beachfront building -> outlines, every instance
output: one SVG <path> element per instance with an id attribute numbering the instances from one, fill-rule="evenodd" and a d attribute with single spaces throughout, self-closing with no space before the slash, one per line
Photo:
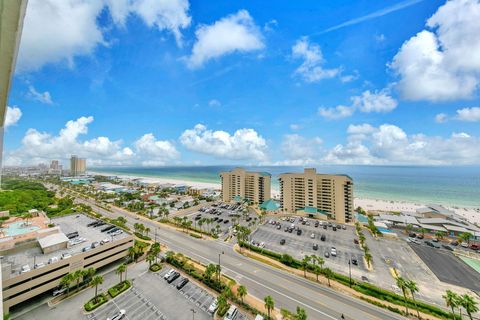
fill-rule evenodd
<path id="1" fill-rule="evenodd" d="M 280 186 L 280 202 L 281 210 L 290 213 L 295 213 L 298 211 L 302 211 L 310 215 L 318 215 L 333 219 L 340 223 L 351 222 L 353 215 L 353 181 L 348 175 L 317 174 L 316 169 L 312 168 L 306 168 L 303 173 L 289 173 L 281 174 L 279 178 Z"/>
<path id="2" fill-rule="evenodd" d="M 77 157 L 76 155 L 72 155 L 70 161 L 70 168 L 71 174 L 72 176 L 76 176 L 85 174 L 86 170 L 86 159 Z"/>
<path id="3" fill-rule="evenodd" d="M 256 204 L 261 204 L 271 198 L 271 174 L 264 172 L 250 172 L 240 168 L 236 168 L 228 172 L 224 172 L 220 173 L 222 189 L 222 201 L 226 202 L 235 201 L 244 201 L 244 200 L 252 202 Z"/>

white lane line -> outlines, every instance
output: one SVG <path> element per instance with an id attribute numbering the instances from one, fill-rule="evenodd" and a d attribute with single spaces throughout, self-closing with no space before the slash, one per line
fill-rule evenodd
<path id="1" fill-rule="evenodd" d="M 337 320 L 337 318 L 330 315 L 303 302 L 289 296 L 279 291 L 261 283 L 247 276 L 244 275 L 242 276 L 252 282 L 280 295 L 297 303 L 313 310 L 325 316 L 330 319 Z M 214 262 L 207 258 L 190 251 L 190 253 L 207 261 L 211 263 L 215 263 Z M 228 268 L 225 267 L 221 267 L 235 274 L 239 274 L 238 273 Z M 164 242 L 166 242 L 165 239 Z"/>

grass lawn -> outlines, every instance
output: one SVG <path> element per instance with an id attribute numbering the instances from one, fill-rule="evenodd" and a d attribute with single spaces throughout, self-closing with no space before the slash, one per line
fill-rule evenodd
<path id="1" fill-rule="evenodd" d="M 149 269 L 150 271 L 155 272 L 156 272 L 162 269 L 162 266 L 160 264 L 156 263 L 154 265 L 153 263 Z"/>

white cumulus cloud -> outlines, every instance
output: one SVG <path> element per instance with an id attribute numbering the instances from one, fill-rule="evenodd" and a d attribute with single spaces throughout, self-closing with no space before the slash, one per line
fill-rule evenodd
<path id="1" fill-rule="evenodd" d="M 320 107 L 318 110 L 318 114 L 323 117 L 331 120 L 344 118 L 346 117 L 350 117 L 355 112 L 355 108 L 350 106 L 338 105 L 337 107 L 331 108 Z"/>
<path id="2" fill-rule="evenodd" d="M 37 91 L 34 86 L 30 85 L 29 84 L 28 90 L 29 90 L 27 94 L 28 97 L 36 101 L 46 104 L 53 104 L 53 102 L 50 94 L 48 91 L 42 92 Z"/>
<path id="3" fill-rule="evenodd" d="M 106 45 L 108 41 L 104 39 L 108 28 L 104 28 L 99 25 L 97 19 L 106 7 L 109 11 L 115 24 L 122 26 L 129 15 L 137 15 L 150 27 L 155 27 L 160 30 L 167 30 L 173 33 L 178 43 L 182 43 L 180 30 L 190 26 L 191 18 L 188 13 L 189 5 L 188 0 L 170 0 L 166 1 L 142 0 L 135 1 L 131 0 L 97 0 L 93 1 L 77 0 L 30 0 L 28 4 L 21 41 L 17 66 L 18 72 L 27 72 L 37 70 L 49 63 L 66 63 L 69 67 L 73 67 L 75 57 L 92 55 L 98 45 Z"/>
<path id="4" fill-rule="evenodd" d="M 368 90 L 364 91 L 361 96 L 356 96 L 352 97 L 353 106 L 358 109 L 362 112 L 368 113 L 373 112 L 380 112 L 384 113 L 393 111 L 397 107 L 398 103 L 395 99 L 391 97 L 388 90 L 384 90 L 372 92 Z"/>
<path id="5" fill-rule="evenodd" d="M 17 123 L 20 119 L 22 115 L 22 113 L 21 109 L 15 106 L 12 107 L 8 106 L 7 107 L 5 118 L 4 127 L 7 128 L 13 125 L 17 124 Z"/>
<path id="6" fill-rule="evenodd" d="M 210 25 L 200 25 L 195 32 L 196 38 L 191 55 L 186 59 L 187 65 L 191 68 L 199 68 L 206 62 L 212 59 L 218 58 L 222 56 L 236 52 L 247 52 L 256 51 L 264 48 L 262 34 L 247 10 L 241 10 L 236 13 L 223 18 Z"/>
<path id="7" fill-rule="evenodd" d="M 194 128 L 185 130 L 180 137 L 180 142 L 189 150 L 213 156 L 218 158 L 240 160 L 262 160 L 266 159 L 266 155 L 267 145 L 265 139 L 257 133 L 254 129 L 246 128 L 236 130 L 233 134 L 223 131 L 214 131 L 207 129 L 207 127 L 201 124 L 197 124 Z"/>
<path id="8" fill-rule="evenodd" d="M 62 159 L 66 160 L 73 154 L 87 158 L 88 166 L 97 165 L 132 165 L 134 164 L 151 165 L 155 162 L 158 165 L 163 165 L 180 157 L 179 153 L 171 142 L 167 141 L 158 140 L 151 134 L 145 134 L 133 143 L 134 152 L 130 146 L 124 146 L 121 140 L 112 141 L 109 137 L 101 136 L 83 140 L 80 138 L 88 133 L 88 127 L 95 119 L 90 116 L 68 121 L 62 129 L 56 135 L 46 132 L 41 132 L 32 128 L 28 129 L 23 138 L 21 145 L 18 149 L 6 153 L 6 163 L 10 165 L 16 165 L 37 164 L 40 162 L 48 162 L 53 159 Z"/>
<path id="9" fill-rule="evenodd" d="M 306 138 L 300 135 L 296 134 L 288 134 L 283 137 L 283 140 L 281 146 L 281 151 L 283 155 L 285 160 L 277 164 L 286 165 L 303 165 L 314 164 L 318 162 L 321 156 L 322 139 L 318 137 L 310 138 Z"/>
<path id="10" fill-rule="evenodd" d="M 410 100 L 420 100 L 439 101 L 452 100 L 471 97 L 478 88 L 480 77 L 480 25 L 480 2 L 476 0 L 450 0 L 440 7 L 426 23 L 427 29 L 423 30 L 405 42 L 393 59 L 390 66 L 399 76 L 398 89 L 403 97 Z"/>
<path id="11" fill-rule="evenodd" d="M 320 46 L 314 43 L 310 43 L 308 37 L 301 37 L 292 47 L 292 57 L 296 59 L 302 59 L 303 61 L 301 65 L 295 70 L 295 74 L 300 76 L 305 82 L 316 82 L 321 80 L 335 77 L 341 72 L 341 68 L 324 69 L 323 65 L 325 62 Z"/>
<path id="12" fill-rule="evenodd" d="M 463 108 L 456 111 L 456 115 L 455 119 L 462 121 L 471 122 L 476 122 L 480 121 L 480 107 L 474 107 L 470 108 Z"/>

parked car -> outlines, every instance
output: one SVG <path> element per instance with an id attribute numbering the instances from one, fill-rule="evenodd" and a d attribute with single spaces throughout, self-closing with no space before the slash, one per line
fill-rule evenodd
<path id="1" fill-rule="evenodd" d="M 369 282 L 369 279 L 365 276 L 361 276 L 361 280 L 367 282 Z"/>
<path id="2" fill-rule="evenodd" d="M 86 252 L 91 250 L 93 248 L 91 246 L 87 246 L 83 248 L 82 251 L 82 252 Z"/>
<path id="3" fill-rule="evenodd" d="M 210 305 L 208 309 L 208 314 L 209 312 L 212 316 L 214 314 L 218 307 L 218 303 L 217 299 L 214 299 L 212 303 Z"/>
<path id="4" fill-rule="evenodd" d="M 458 246 L 458 241 L 453 241 L 449 243 L 451 244 L 449 245 Z"/>
<path id="5" fill-rule="evenodd" d="M 428 240 L 424 242 L 427 246 L 434 247 L 432 242 Z"/>
<path id="6" fill-rule="evenodd" d="M 461 245 L 462 247 L 467 248 L 468 248 L 468 243 L 464 242 L 462 242 Z"/>
<path id="7" fill-rule="evenodd" d="M 323 225 L 323 229 L 327 230 L 325 229 L 327 229 L 327 225 Z"/>
<path id="8" fill-rule="evenodd" d="M 297 234 L 299 237 L 302 233 L 302 230 L 300 229 L 297 230 Z"/>
<path id="9" fill-rule="evenodd" d="M 280 241 L 280 245 L 284 245 L 286 241 L 285 239 L 281 239 Z"/>
<path id="10" fill-rule="evenodd" d="M 351 263 L 354 265 L 358 265 L 358 262 L 356 258 L 351 258 Z"/>
<path id="11" fill-rule="evenodd" d="M 311 239 L 315 239 L 315 235 L 313 232 L 310 237 Z"/>
<path id="12" fill-rule="evenodd" d="M 54 256 L 55 257 L 51 257 L 48 261 L 48 264 L 51 264 L 59 261 L 58 257 Z"/>
<path id="13" fill-rule="evenodd" d="M 327 258 L 329 258 L 330 254 L 328 251 L 325 251 L 324 256 Z"/>
<path id="14" fill-rule="evenodd" d="M 337 229 L 335 226 L 333 227 L 332 228 L 333 231 L 337 231 Z"/>
<path id="15" fill-rule="evenodd" d="M 178 291 L 179 290 L 182 289 L 189 281 L 189 279 L 185 278 L 183 278 L 177 285 L 176 287 Z"/>
<path id="16" fill-rule="evenodd" d="M 475 250 L 479 250 L 480 249 L 480 245 L 476 244 L 472 244 L 471 246 L 470 244 L 470 249 Z"/>
<path id="17" fill-rule="evenodd" d="M 454 251 L 454 247 L 453 249 L 450 245 L 443 244 L 442 247 L 447 250 L 452 251 Z"/>
<path id="18" fill-rule="evenodd" d="M 316 250 L 314 251 L 318 250 L 318 244 L 314 243 L 316 244 L 313 244 L 313 250 Z"/>
<path id="19" fill-rule="evenodd" d="M 22 274 L 28 272 L 32 271 L 31 270 L 30 266 L 28 265 L 23 265 L 21 268 L 21 269 L 20 273 Z"/>
<path id="20" fill-rule="evenodd" d="M 63 253 L 61 257 L 62 260 L 67 259 L 72 257 L 73 256 L 69 253 Z"/>
<path id="21" fill-rule="evenodd" d="M 331 252 L 330 252 L 333 257 L 336 257 L 337 253 L 336 249 L 337 248 L 333 247 L 331 248 Z"/>
<path id="22" fill-rule="evenodd" d="M 432 239 L 433 242 L 439 242 L 439 239 L 435 237 L 435 238 Z"/>
<path id="23" fill-rule="evenodd" d="M 416 238 L 417 235 L 415 233 L 411 232 L 409 234 L 410 239 L 411 238 Z"/>
<path id="24" fill-rule="evenodd" d="M 53 297 L 60 295 L 66 292 L 67 290 L 67 288 L 65 287 L 61 287 L 63 288 L 59 288 L 53 291 Z"/>
<path id="25" fill-rule="evenodd" d="M 115 314 L 112 318 L 107 318 L 107 320 L 119 320 L 123 319 L 126 315 L 126 311 L 125 309 L 121 309 L 120 311 Z"/>
<path id="26" fill-rule="evenodd" d="M 417 239 L 424 239 L 424 238 L 423 234 L 419 234 L 415 237 L 417 237 Z"/>
<path id="27" fill-rule="evenodd" d="M 92 249 L 97 247 L 101 244 L 97 241 L 96 241 L 92 243 L 91 246 Z"/>
<path id="28" fill-rule="evenodd" d="M 316 227 L 320 226 L 319 225 L 319 221 L 316 221 L 314 225 Z"/>
<path id="29" fill-rule="evenodd" d="M 238 309 L 233 305 L 231 305 L 224 318 L 224 320 L 231 320 L 235 319 L 238 313 Z"/>
<path id="30" fill-rule="evenodd" d="M 34 269 L 38 269 L 43 267 L 46 265 L 42 262 L 38 263 L 37 262 L 34 266 Z"/>
<path id="31" fill-rule="evenodd" d="M 359 240 L 355 238 L 354 240 L 354 244 L 359 244 Z"/>
<path id="32" fill-rule="evenodd" d="M 342 229 L 345 230 L 346 230 L 346 226 L 344 225 L 342 225 Z"/>
<path id="33" fill-rule="evenodd" d="M 229 222 L 228 218 L 227 220 L 224 220 L 224 224 L 230 223 Z"/>
<path id="34" fill-rule="evenodd" d="M 174 269 L 170 269 L 164 276 L 164 278 L 165 280 L 171 276 L 175 271 Z"/>
<path id="35" fill-rule="evenodd" d="M 180 273 L 179 273 L 175 271 L 172 275 L 169 276 L 169 278 L 167 278 L 167 283 L 169 283 L 169 284 L 173 282 L 175 280 L 180 277 Z"/>
<path id="36" fill-rule="evenodd" d="M 277 227 L 278 230 L 282 229 L 281 228 L 281 224 L 278 224 Z"/>
<path id="37" fill-rule="evenodd" d="M 320 239 L 322 240 L 320 241 L 325 241 L 326 237 L 324 234 L 322 234 Z"/>
<path id="38" fill-rule="evenodd" d="M 108 238 L 106 238 L 100 241 L 101 246 L 102 245 L 103 245 L 110 242 L 110 239 Z"/>

